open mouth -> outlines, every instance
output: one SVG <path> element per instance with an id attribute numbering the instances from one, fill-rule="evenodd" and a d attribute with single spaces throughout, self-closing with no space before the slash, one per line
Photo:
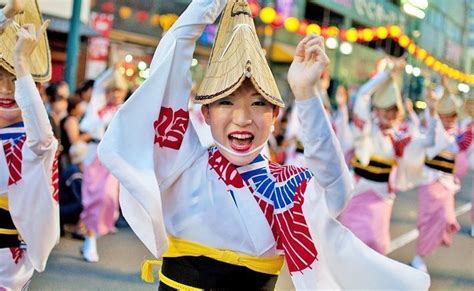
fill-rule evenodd
<path id="1" fill-rule="evenodd" d="M 249 132 L 242 132 L 238 131 L 240 132 L 233 132 L 228 135 L 230 145 L 232 149 L 238 152 L 245 152 L 249 151 L 252 147 L 254 138 L 253 134 Z"/>
<path id="2" fill-rule="evenodd" d="M 16 107 L 16 103 L 14 99 L 8 98 L 0 98 L 0 108 L 9 109 Z"/>

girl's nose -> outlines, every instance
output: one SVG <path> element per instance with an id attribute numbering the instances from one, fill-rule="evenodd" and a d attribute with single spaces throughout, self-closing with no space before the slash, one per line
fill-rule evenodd
<path id="1" fill-rule="evenodd" d="M 240 108 L 235 109 L 233 112 L 233 122 L 237 125 L 241 127 L 245 127 L 250 125 L 251 123 L 252 125 L 252 120 L 250 112 L 245 108 L 240 107 Z"/>

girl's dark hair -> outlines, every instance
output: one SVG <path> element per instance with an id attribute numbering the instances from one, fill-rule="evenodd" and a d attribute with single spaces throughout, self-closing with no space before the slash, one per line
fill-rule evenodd
<path id="1" fill-rule="evenodd" d="M 84 82 L 83 82 L 81 86 L 76 90 L 76 94 L 78 95 L 82 95 L 85 92 L 92 88 L 94 84 L 94 80 L 88 80 Z"/>
<path id="2" fill-rule="evenodd" d="M 72 97 L 68 98 L 68 102 L 67 111 L 69 115 L 82 101 L 82 99 L 80 97 L 76 96 L 70 96 Z"/>

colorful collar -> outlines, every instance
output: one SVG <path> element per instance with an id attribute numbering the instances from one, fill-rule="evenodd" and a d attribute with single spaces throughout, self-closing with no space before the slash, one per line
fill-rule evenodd
<path id="1" fill-rule="evenodd" d="M 24 135 L 25 133 L 24 123 L 23 122 L 19 122 L 14 124 L 13 124 L 3 128 L 0 128 L 0 140 L 16 139 Z"/>

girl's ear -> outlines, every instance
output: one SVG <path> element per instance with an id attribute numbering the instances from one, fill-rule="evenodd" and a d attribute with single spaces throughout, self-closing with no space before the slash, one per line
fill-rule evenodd
<path id="1" fill-rule="evenodd" d="M 204 117 L 205 121 L 207 125 L 210 125 L 210 120 L 209 105 L 205 104 L 207 105 L 202 105 L 201 107 L 201 111 Z"/>
<path id="2" fill-rule="evenodd" d="M 273 109 L 273 121 L 274 123 L 277 119 L 279 115 L 280 109 L 280 107 L 275 105 Z"/>

